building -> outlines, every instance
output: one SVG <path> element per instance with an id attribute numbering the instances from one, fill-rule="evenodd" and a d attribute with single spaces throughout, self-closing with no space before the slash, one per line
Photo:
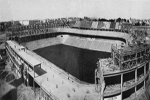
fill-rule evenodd
<path id="1" fill-rule="evenodd" d="M 16 71 L 19 79 L 22 75 L 24 78 L 24 83 L 28 86 L 32 86 L 34 90 L 39 87 L 41 93 L 41 97 L 45 100 L 100 100 L 101 96 L 105 100 L 129 100 L 141 97 L 141 95 L 144 95 L 147 85 L 149 81 L 149 68 L 150 48 L 149 44 L 144 43 L 138 44 L 132 42 L 132 38 L 133 34 L 129 30 L 131 29 L 131 25 L 128 27 L 118 29 L 115 29 L 116 27 L 106 28 L 98 27 L 102 22 L 98 22 L 94 27 L 90 27 L 94 24 L 91 22 L 77 21 L 74 26 L 65 25 L 59 20 L 55 20 L 56 22 L 49 22 L 48 25 L 39 24 L 40 28 L 33 27 L 29 27 L 26 29 L 22 27 L 20 31 L 9 31 L 7 39 L 6 46 L 6 51 L 9 59 L 13 64 L 16 69 Z M 68 72 L 62 69 L 55 65 L 51 62 L 35 53 L 34 54 L 34 49 L 43 48 L 53 44 L 63 44 L 80 48 L 97 51 L 109 52 L 110 56 L 109 58 L 105 57 L 105 59 L 101 58 L 97 60 L 98 64 L 98 67 L 103 74 L 100 75 L 99 80 L 104 79 L 105 85 L 100 84 L 103 82 L 96 82 L 95 79 L 96 79 L 95 72 L 96 68 L 87 69 L 87 70 L 81 69 L 86 73 L 86 70 L 94 76 L 90 77 L 95 81 L 95 83 L 91 83 L 81 80 L 76 77 L 76 72 Z M 97 91 L 96 89 L 97 85 L 102 85 L 102 88 Z M 81 74 L 87 77 L 88 74 Z M 114 23 L 113 23 L 113 25 L 119 25 Z M 89 25 L 83 25 L 87 23 Z M 103 89 L 104 87 L 104 91 L 102 94 Z"/>

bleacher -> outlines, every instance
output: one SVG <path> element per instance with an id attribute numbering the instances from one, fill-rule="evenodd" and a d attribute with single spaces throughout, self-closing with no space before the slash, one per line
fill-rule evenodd
<path id="1" fill-rule="evenodd" d="M 90 45 L 90 49 L 94 49 L 94 51 L 97 47 L 99 43 L 99 41 L 98 40 L 94 40 L 91 46 Z"/>
<path id="2" fill-rule="evenodd" d="M 76 21 L 74 19 L 73 21 L 69 21 L 69 23 L 66 23 L 70 26 L 71 26 L 75 25 Z"/>
<path id="3" fill-rule="evenodd" d="M 116 23 L 115 22 L 111 22 L 110 27 L 110 29 L 115 29 Z"/>
<path id="4" fill-rule="evenodd" d="M 97 50 L 108 52 L 111 52 L 111 43 L 107 41 L 103 41 L 99 42 L 99 43 L 96 49 Z"/>
<path id="5" fill-rule="evenodd" d="M 117 30 L 121 29 L 121 26 L 119 22 L 116 22 L 116 24 L 115 29 L 119 29 Z"/>
<path id="6" fill-rule="evenodd" d="M 97 29 L 100 29 L 105 28 L 105 24 L 103 22 L 99 21 L 98 22 Z"/>
<path id="7" fill-rule="evenodd" d="M 71 42 L 72 46 L 75 46 L 76 47 L 79 43 L 78 37 L 73 37 L 72 40 L 72 44 Z"/>
<path id="8" fill-rule="evenodd" d="M 79 22 L 81 23 L 80 26 L 81 28 L 85 28 L 90 29 L 92 25 L 92 21 L 83 21 L 85 20 Z"/>
<path id="9" fill-rule="evenodd" d="M 106 29 L 110 29 L 110 26 L 111 22 L 102 22 L 106 25 L 105 26 L 104 28 Z"/>
<path id="10" fill-rule="evenodd" d="M 29 50 L 34 50 L 45 47 L 58 44 L 61 43 L 60 39 L 55 37 L 56 38 L 50 38 L 52 39 L 46 38 L 48 39 L 42 39 L 29 42 L 21 44 L 24 45 L 26 48 L 27 46 Z"/>
<path id="11" fill-rule="evenodd" d="M 84 48 L 85 45 L 87 41 L 86 37 L 85 39 L 83 38 L 82 40 L 82 37 L 79 41 L 81 42 L 79 43 L 78 47 L 83 48 Z"/>
<path id="12" fill-rule="evenodd" d="M 72 41 L 70 37 L 68 37 L 65 42 L 65 44 L 70 45 Z"/>
<path id="13" fill-rule="evenodd" d="M 119 32 L 124 32 L 128 33 L 130 30 L 128 29 L 131 29 L 132 25 L 128 23 L 122 22 L 124 23 L 120 22 L 116 22 L 102 21 L 93 21 L 85 19 L 77 18 L 79 19 L 75 19 L 71 18 L 73 19 L 61 18 L 62 19 L 58 18 L 60 19 L 55 19 L 42 21 L 36 22 L 36 21 L 31 24 L 27 25 L 22 25 L 16 26 L 16 25 L 10 28 L 8 33 L 10 33 L 6 36 L 10 37 L 14 37 L 17 36 L 17 37 L 21 36 L 25 36 L 26 37 L 28 35 L 42 34 L 40 33 L 44 34 L 46 32 L 42 30 L 44 29 L 53 28 L 76 28 L 82 30 L 87 30 L 104 31 L 112 31 L 116 32 L 121 31 Z"/>
<path id="14" fill-rule="evenodd" d="M 70 37 L 71 39 L 71 43 L 69 44 L 74 45 L 76 42 L 76 37 Z"/>
<path id="15" fill-rule="evenodd" d="M 87 40 L 86 44 L 85 44 L 84 48 L 90 48 L 91 45 L 93 41 L 91 40 Z"/>
<path id="16" fill-rule="evenodd" d="M 77 47 L 80 43 L 80 37 L 77 37 L 76 40 L 76 42 L 77 40 L 76 45 L 73 45 Z"/>
<path id="17" fill-rule="evenodd" d="M 94 22 L 96 21 L 92 22 L 91 28 L 96 29 L 98 24 L 98 22 Z"/>
<path id="18" fill-rule="evenodd" d="M 76 23 L 72 26 L 75 27 L 79 28 L 81 23 L 79 22 L 81 21 L 76 21 Z"/>
<path id="19" fill-rule="evenodd" d="M 113 40 L 99 39 L 93 39 L 78 37 L 72 36 L 68 36 L 68 37 L 64 43 L 66 45 L 75 46 L 76 47 L 88 49 L 93 50 L 102 51 L 107 52 L 111 52 L 111 45 L 116 43 L 120 44 L 121 42 L 122 41 Z"/>

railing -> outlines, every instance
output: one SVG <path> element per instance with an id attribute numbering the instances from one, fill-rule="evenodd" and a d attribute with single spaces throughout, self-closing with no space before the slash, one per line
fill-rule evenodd
<path id="1" fill-rule="evenodd" d="M 118 48 L 119 46 L 115 44 L 112 44 L 111 47 L 111 49 L 115 51 L 117 53 L 122 55 L 123 54 L 127 55 L 140 52 L 141 51 L 145 50 L 149 48 L 150 48 L 150 45 L 148 44 L 141 45 L 137 46 L 139 45 L 134 45 L 130 47 L 131 46 L 123 46 L 122 48 L 120 44 L 120 48 Z"/>

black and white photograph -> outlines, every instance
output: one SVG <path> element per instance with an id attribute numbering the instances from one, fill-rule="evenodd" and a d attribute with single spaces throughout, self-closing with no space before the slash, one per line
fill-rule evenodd
<path id="1" fill-rule="evenodd" d="M 150 0 L 0 0 L 0 100 L 150 100 Z"/>

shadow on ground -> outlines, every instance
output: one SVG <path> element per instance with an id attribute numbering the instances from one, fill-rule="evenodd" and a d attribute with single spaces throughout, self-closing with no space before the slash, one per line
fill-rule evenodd
<path id="1" fill-rule="evenodd" d="M 2 100 L 17 100 L 17 89 L 16 88 L 11 90 L 0 99 Z"/>
<path id="2" fill-rule="evenodd" d="M 23 79 L 22 78 L 18 78 L 20 79 L 17 79 L 10 83 L 12 85 L 16 87 L 17 87 L 23 83 Z"/>

